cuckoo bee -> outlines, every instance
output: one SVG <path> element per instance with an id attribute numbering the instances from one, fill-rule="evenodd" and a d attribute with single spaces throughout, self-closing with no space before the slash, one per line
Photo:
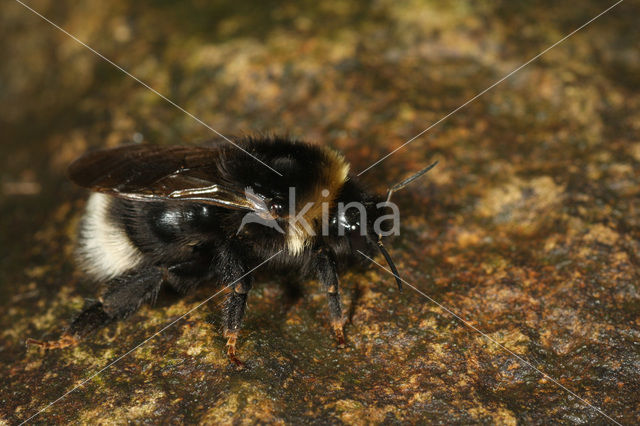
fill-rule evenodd
<path id="1" fill-rule="evenodd" d="M 238 142 L 242 149 L 224 144 L 205 146 L 158 146 L 146 144 L 129 145 L 86 153 L 69 166 L 69 177 L 73 182 L 92 191 L 80 226 L 77 254 L 78 264 L 92 279 L 105 285 L 102 296 L 82 310 L 59 340 L 46 342 L 30 340 L 47 348 L 68 346 L 108 323 L 128 317 L 146 302 L 153 304 L 163 284 L 183 294 L 203 283 L 232 284 L 224 305 L 224 332 L 229 360 L 240 368 L 243 364 L 236 356 L 236 343 L 253 280 L 250 268 L 272 257 L 263 267 L 273 273 L 292 272 L 302 278 L 318 279 L 326 292 L 331 324 L 339 344 L 344 345 L 344 318 L 339 290 L 339 272 L 356 264 L 368 263 L 358 251 L 373 257 L 379 250 L 396 276 L 397 286 L 401 286 L 397 271 L 381 240 L 391 228 L 383 219 L 393 216 L 390 200 L 391 194 L 428 171 L 434 164 L 389 189 L 386 199 L 366 191 L 356 177 L 349 174 L 349 165 L 341 154 L 327 147 L 280 138 L 250 138 Z"/>

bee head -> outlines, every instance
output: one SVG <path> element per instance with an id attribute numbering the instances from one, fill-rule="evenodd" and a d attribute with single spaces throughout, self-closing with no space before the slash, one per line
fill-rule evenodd
<path id="1" fill-rule="evenodd" d="M 383 236 L 397 234 L 399 230 L 399 208 L 390 201 L 393 193 L 403 188 L 410 183 L 424 175 L 438 163 L 437 161 L 429 166 L 397 184 L 390 187 L 385 201 L 370 195 L 359 189 L 358 185 L 351 181 L 346 182 L 338 199 L 338 204 L 334 214 L 331 219 L 332 225 L 337 229 L 338 235 L 346 238 L 353 253 L 361 252 L 373 258 L 376 248 L 383 255 L 395 277 L 399 290 L 402 286 L 398 271 L 390 255 L 382 243 Z"/>
<path id="2" fill-rule="evenodd" d="M 363 259 L 360 253 L 373 258 L 378 250 L 382 250 L 388 263 L 393 264 L 381 241 L 383 235 L 390 235 L 399 225 L 399 216 L 397 208 L 391 208 L 382 198 L 363 191 L 358 183 L 351 178 L 345 184 L 336 200 L 330 219 L 329 231 L 334 238 L 338 238 L 348 245 L 349 249 L 355 258 Z M 394 271 L 396 266 L 391 266 Z"/>

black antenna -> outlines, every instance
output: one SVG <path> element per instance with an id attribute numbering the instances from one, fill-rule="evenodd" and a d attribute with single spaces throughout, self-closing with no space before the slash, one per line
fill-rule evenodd
<path id="1" fill-rule="evenodd" d="M 403 188 L 415 180 L 419 178 L 428 172 L 437 165 L 440 161 L 435 161 L 435 162 L 423 169 L 413 175 L 398 183 L 394 185 L 388 190 L 386 202 L 389 203 L 392 193 L 397 191 Z"/>
<path id="2" fill-rule="evenodd" d="M 389 202 L 393 192 L 400 190 L 410 183 L 419 178 L 425 174 L 438 164 L 438 161 L 435 162 L 399 183 L 392 186 L 388 191 L 387 198 L 385 203 Z M 383 255 L 394 275 L 399 290 L 402 291 L 402 285 L 399 273 L 389 254 L 383 245 L 382 240 L 382 235 L 378 233 L 378 239 L 377 244 L 380 251 Z"/>
<path id="3" fill-rule="evenodd" d="M 396 267 L 389 254 L 385 248 L 380 240 L 378 240 L 377 244 L 380 250 L 392 271 L 393 274 L 396 280 L 397 284 L 399 290 L 402 291 L 402 283 L 399 277 L 399 273 Z"/>

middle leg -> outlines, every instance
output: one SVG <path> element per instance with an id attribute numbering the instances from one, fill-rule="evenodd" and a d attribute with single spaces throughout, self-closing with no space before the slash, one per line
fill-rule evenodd
<path id="1" fill-rule="evenodd" d="M 236 357 L 236 344 L 239 331 L 241 327 L 246 307 L 248 293 L 252 286 L 252 277 L 249 275 L 233 285 L 233 290 L 228 296 L 225 303 L 224 314 L 224 335 L 227 339 L 227 353 L 229 360 L 233 363 L 241 370 L 245 364 Z"/>

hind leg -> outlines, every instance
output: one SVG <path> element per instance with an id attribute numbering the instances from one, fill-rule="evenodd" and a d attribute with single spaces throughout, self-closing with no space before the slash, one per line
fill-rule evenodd
<path id="1" fill-rule="evenodd" d="M 75 318 L 66 332 L 59 340 L 44 342 L 28 338 L 27 343 L 41 346 L 47 349 L 68 347 L 75 344 L 82 338 L 114 321 L 126 318 L 137 310 L 142 303 L 149 302 L 154 303 L 165 276 L 164 270 L 159 267 L 150 267 L 118 277 L 109 282 L 108 287 L 100 301 L 96 301 L 89 305 Z"/>
<path id="2" fill-rule="evenodd" d="M 85 336 L 112 321 L 126 318 L 138 310 L 141 305 L 146 302 L 154 304 L 165 275 L 163 269 L 159 267 L 150 267 L 115 279 L 111 282 L 107 290 L 104 294 L 101 302 L 97 302 L 85 309 L 72 323 L 69 329 L 69 333 L 81 337 Z"/>

